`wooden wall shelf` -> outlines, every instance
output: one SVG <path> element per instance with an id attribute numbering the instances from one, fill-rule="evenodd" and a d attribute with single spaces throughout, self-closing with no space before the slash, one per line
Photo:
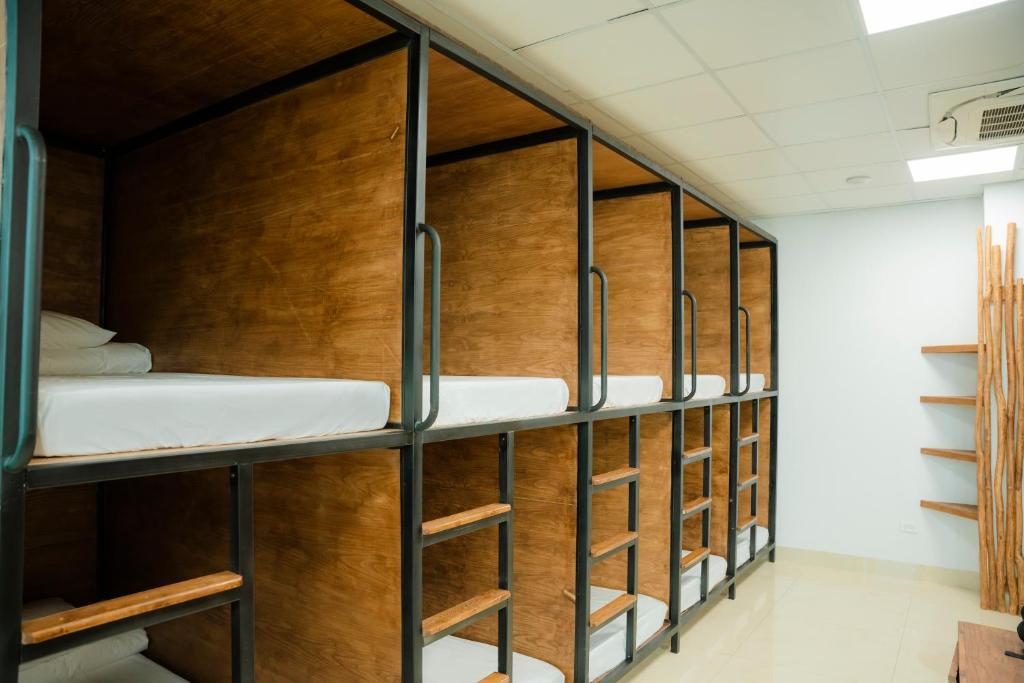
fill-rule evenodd
<path id="1" fill-rule="evenodd" d="M 940 345 L 922 346 L 921 353 L 926 354 L 942 353 L 946 354 L 967 353 L 978 353 L 978 343 L 972 343 L 970 344 Z"/>
<path id="2" fill-rule="evenodd" d="M 973 396 L 920 396 L 920 403 L 945 404 L 956 405 L 975 406 L 976 398 Z"/>
<path id="3" fill-rule="evenodd" d="M 920 450 L 922 454 L 974 463 L 977 462 L 977 453 L 972 450 L 954 449 L 932 448 L 923 447 Z"/>
<path id="4" fill-rule="evenodd" d="M 920 500 L 921 507 L 972 520 L 977 520 L 978 514 L 978 509 L 977 505 L 960 503 Z"/>

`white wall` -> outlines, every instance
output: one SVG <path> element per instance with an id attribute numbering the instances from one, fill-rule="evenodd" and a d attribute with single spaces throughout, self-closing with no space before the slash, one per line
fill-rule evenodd
<path id="1" fill-rule="evenodd" d="M 785 546 L 952 568 L 977 570 L 977 531 L 974 522 L 919 508 L 920 498 L 976 503 L 974 465 L 919 454 L 920 446 L 971 448 L 973 443 L 973 409 L 919 404 L 920 394 L 974 394 L 975 356 L 921 355 L 920 345 L 976 341 L 975 227 L 983 221 L 981 198 L 766 220 L 760 223 L 779 238 L 781 388 L 778 543 Z M 900 531 L 904 523 L 916 528 L 917 534 Z"/>

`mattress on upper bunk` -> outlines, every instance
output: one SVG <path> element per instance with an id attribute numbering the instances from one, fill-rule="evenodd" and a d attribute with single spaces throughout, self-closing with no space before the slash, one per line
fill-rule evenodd
<path id="1" fill-rule="evenodd" d="M 423 683 L 477 683 L 488 675 L 497 671 L 497 647 L 487 644 L 452 636 L 448 636 L 426 646 L 423 650 Z M 545 662 L 514 652 L 512 666 L 514 678 L 517 683 L 564 683 L 564 675 L 555 667 Z"/>
<path id="2" fill-rule="evenodd" d="M 726 390 L 726 381 L 723 377 L 716 375 L 697 375 L 696 391 L 694 395 L 690 400 L 701 400 L 715 398 L 722 396 Z M 688 374 L 684 376 L 684 396 L 689 394 L 692 390 L 693 384 L 692 375 Z"/>
<path id="3" fill-rule="evenodd" d="M 680 611 L 684 611 L 699 602 L 701 598 L 701 578 L 702 564 L 698 564 L 684 571 L 680 579 L 681 606 Z M 726 578 L 727 568 L 727 563 L 726 559 L 716 555 L 708 555 L 708 588 L 709 592 Z M 682 550 L 684 556 L 690 551 Z"/>
<path id="4" fill-rule="evenodd" d="M 652 404 L 661 401 L 663 390 L 663 382 L 660 376 L 624 375 L 608 375 L 608 383 L 607 398 L 604 408 L 617 408 Z M 594 376 L 593 381 L 593 395 L 595 403 L 600 394 L 602 381 L 600 376 Z"/>
<path id="5" fill-rule="evenodd" d="M 150 373 L 134 375 L 79 376 L 46 376 L 39 379 L 37 456 L 80 455 L 306 438 L 382 429 L 387 423 L 390 410 L 390 390 L 384 382 L 329 379 L 260 377 L 167 373 Z"/>
<path id="6" fill-rule="evenodd" d="M 737 535 L 736 543 L 737 547 L 737 553 L 736 566 L 738 567 L 751 560 L 750 549 L 750 528 Z M 769 532 L 767 528 L 760 526 L 753 527 L 755 535 L 755 551 L 758 552 L 764 548 L 767 544 L 769 539 Z"/>
<path id="7" fill-rule="evenodd" d="M 541 417 L 564 413 L 568 406 L 569 388 L 565 381 L 559 378 L 529 377 L 441 376 L 439 386 L 439 412 L 433 427 L 438 427 Z M 427 414 L 430 408 L 430 378 L 426 375 L 423 379 L 423 413 Z"/>
<path id="8" fill-rule="evenodd" d="M 626 639 L 627 615 L 623 614 L 591 634 L 590 639 L 589 666 L 590 678 L 594 679 L 609 672 L 624 661 L 626 656 Z M 638 647 L 658 632 L 668 617 L 668 606 L 663 602 L 647 595 L 639 594 L 638 599 L 636 643 Z M 590 609 L 594 612 L 625 593 L 624 591 L 597 586 L 591 586 Z"/>
<path id="9" fill-rule="evenodd" d="M 751 373 L 750 378 L 750 393 L 754 393 L 764 391 L 766 384 L 765 374 Z M 746 385 L 746 374 L 741 372 L 739 379 L 739 391 L 744 392 Z"/>

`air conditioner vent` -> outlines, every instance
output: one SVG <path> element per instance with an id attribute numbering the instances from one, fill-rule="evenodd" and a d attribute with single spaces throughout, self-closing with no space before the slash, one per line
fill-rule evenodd
<path id="1" fill-rule="evenodd" d="M 1024 76 L 1012 79 L 930 94 L 929 99 L 932 147 L 937 151 L 953 148 L 995 146 L 1024 142 Z"/>
<path id="2" fill-rule="evenodd" d="M 979 140 L 988 141 L 995 141 L 1017 136 L 1024 136 L 1024 104 L 983 110 L 980 127 Z"/>

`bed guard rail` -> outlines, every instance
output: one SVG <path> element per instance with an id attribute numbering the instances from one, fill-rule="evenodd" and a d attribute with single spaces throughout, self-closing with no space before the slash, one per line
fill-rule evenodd
<path id="1" fill-rule="evenodd" d="M 697 391 L 697 379 L 698 375 L 697 362 L 697 302 L 695 296 L 689 291 L 685 289 L 680 291 L 680 295 L 688 299 L 690 303 L 690 342 L 691 388 L 689 392 L 683 397 L 683 401 L 687 401 L 693 398 Z"/>
<path id="2" fill-rule="evenodd" d="M 603 270 L 597 266 L 591 265 L 590 272 L 597 275 L 601 283 L 600 298 L 601 329 L 600 333 L 601 347 L 601 363 L 600 367 L 601 385 L 600 397 L 597 403 L 591 407 L 591 411 L 596 411 L 602 408 L 606 403 L 608 394 L 608 282 L 607 277 Z"/>
<path id="3" fill-rule="evenodd" d="M 750 312 L 744 307 L 739 305 L 738 311 L 744 315 L 745 321 L 745 367 L 746 383 L 743 391 L 736 393 L 740 396 L 747 394 L 751 387 L 750 357 L 751 353 L 750 348 Z"/>
<path id="4" fill-rule="evenodd" d="M 430 409 L 428 415 L 414 426 L 415 431 L 423 431 L 431 427 L 436 420 L 439 408 L 440 360 L 440 330 L 441 246 L 439 235 L 435 229 L 426 223 L 418 225 L 418 231 L 427 235 L 431 242 L 431 259 L 432 269 L 431 276 L 430 318 L 431 322 L 430 379 Z"/>
<path id="5" fill-rule="evenodd" d="M 36 382 L 38 359 L 41 272 L 46 170 L 47 157 L 45 141 L 39 131 L 29 126 L 19 125 L 16 130 L 16 139 L 24 140 L 28 151 L 28 170 L 23 265 L 24 287 L 22 291 L 19 353 L 17 438 L 13 452 L 5 459 L 3 465 L 7 472 L 16 473 L 25 470 L 34 452 L 36 433 L 37 389 Z"/>

